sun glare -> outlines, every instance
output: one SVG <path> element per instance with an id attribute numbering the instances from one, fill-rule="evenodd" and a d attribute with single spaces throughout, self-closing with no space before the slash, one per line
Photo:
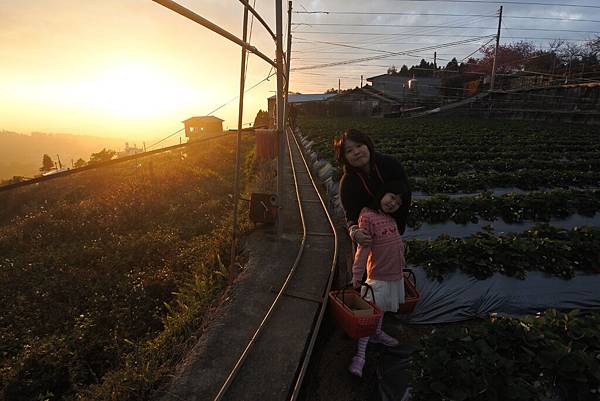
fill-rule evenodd
<path id="1" fill-rule="evenodd" d="M 139 64 L 124 64 L 103 71 L 95 78 L 85 84 L 91 105 L 118 118 L 131 119 L 136 119 L 163 116 L 170 113 L 178 107 L 186 103 L 193 97 L 190 89 L 185 87 L 183 83 L 158 68 L 151 65 Z M 194 96 L 197 98 L 202 94 L 198 93 Z"/>

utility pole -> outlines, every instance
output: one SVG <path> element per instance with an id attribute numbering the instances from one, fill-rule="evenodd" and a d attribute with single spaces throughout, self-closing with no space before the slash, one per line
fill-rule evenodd
<path id="1" fill-rule="evenodd" d="M 62 164 L 60 160 L 60 157 L 57 153 L 57 157 L 59 169 L 62 169 Z"/>
<path id="2" fill-rule="evenodd" d="M 490 86 L 490 91 L 494 90 L 495 77 L 496 71 L 496 62 L 499 45 L 501 28 L 502 14 L 503 10 L 503 6 L 500 6 L 499 13 L 499 19 L 497 32 L 496 39 L 496 45 L 494 53 L 494 57 L 493 62 L 491 79 Z"/>
<path id="3" fill-rule="evenodd" d="M 570 76 L 571 75 L 571 71 L 572 61 L 573 55 L 571 51 L 569 57 L 569 62 L 568 69 L 565 76 L 565 80 L 564 83 L 567 84 Z"/>
<path id="4" fill-rule="evenodd" d="M 361 74 L 360 88 L 364 87 L 363 86 L 363 75 Z"/>
<path id="5" fill-rule="evenodd" d="M 277 197 L 278 207 L 277 230 L 278 237 L 282 238 L 283 230 L 283 218 L 282 214 L 283 204 L 283 162 L 285 154 L 285 134 L 283 85 L 284 87 L 283 55 L 282 32 L 283 28 L 282 19 L 282 0 L 276 0 L 276 59 L 277 81 L 277 92 L 276 96 L 277 104 L 277 129 L 278 143 L 277 178 Z"/>
<path id="6" fill-rule="evenodd" d="M 436 76 L 437 68 L 437 52 L 434 51 L 433 67 L 433 71 L 432 76 L 434 77 Z"/>
<path id="7" fill-rule="evenodd" d="M 284 120 L 286 125 L 288 123 L 289 109 L 288 97 L 290 88 L 290 76 L 291 54 L 291 39 L 292 41 L 291 32 L 292 8 L 292 1 L 290 0 L 288 3 L 288 15 L 287 38 L 286 66 L 286 70 L 285 97 Z"/>
<path id="8" fill-rule="evenodd" d="M 238 126 L 236 144 L 236 153 L 234 177 L 233 210 L 233 218 L 232 237 L 229 270 L 229 279 L 231 283 L 234 278 L 234 266 L 237 253 L 238 221 L 239 185 L 241 150 L 241 142 L 242 124 L 244 100 L 245 77 L 247 49 L 242 47 L 241 52 L 240 85 L 238 120 Z M 248 9 L 245 5 L 243 16 L 243 32 L 242 41 L 247 42 Z"/>
<path id="9" fill-rule="evenodd" d="M 342 79 L 338 78 L 338 94 L 341 93 L 341 80 Z"/>

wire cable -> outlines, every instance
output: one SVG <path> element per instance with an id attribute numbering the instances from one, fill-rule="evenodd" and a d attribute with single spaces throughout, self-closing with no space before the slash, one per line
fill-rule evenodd
<path id="1" fill-rule="evenodd" d="M 272 67 L 267 77 L 248 88 L 243 92 L 245 93 L 253 89 L 269 79 L 272 76 L 276 73 L 271 73 Z M 186 128 L 182 128 L 177 131 L 169 135 L 155 143 L 146 148 L 149 149 L 168 139 L 184 130 Z M 206 116 L 210 116 L 220 109 L 224 107 L 233 101 L 239 98 L 239 94 L 229 100 L 206 115 Z"/>
<path id="2" fill-rule="evenodd" d="M 414 49 L 406 51 L 396 52 L 389 54 L 376 56 L 357 59 L 344 61 L 317 65 L 311 66 L 299 67 L 292 70 L 296 71 L 328 67 L 355 63 L 363 61 L 374 60 L 386 58 L 396 55 L 410 54 L 415 52 L 453 46 L 468 43 L 482 39 L 483 37 L 478 37 L 456 42 L 451 42 L 440 45 L 431 46 L 423 48 L 418 49 Z"/>
<path id="3" fill-rule="evenodd" d="M 539 6 L 571 7 L 588 8 L 596 9 L 600 9 L 600 6 L 585 5 L 577 4 L 560 4 L 554 3 L 532 2 L 513 1 L 509 1 L 501 0 L 503 1 L 483 0 L 394 0 L 400 2 L 425 2 L 429 3 L 433 2 L 450 3 L 468 3 L 491 4 L 499 4 L 497 3 L 508 4 L 523 5 L 532 6 L 530 5 Z"/>
<path id="4" fill-rule="evenodd" d="M 492 27 L 468 26 L 433 25 L 408 25 L 386 24 L 362 24 L 340 23 L 313 23 L 309 24 L 301 23 L 294 23 L 291 25 L 299 26 L 299 25 L 322 26 L 334 26 L 357 27 L 379 27 L 402 28 L 432 28 L 455 29 L 497 29 Z M 513 30 L 530 31 L 566 32 L 573 33 L 600 33 L 600 31 L 576 30 L 551 29 L 537 28 L 515 28 Z"/>
<path id="5" fill-rule="evenodd" d="M 383 16 L 387 15 L 410 16 L 436 16 L 459 17 L 469 16 L 472 17 L 497 18 L 497 15 L 477 14 L 462 14 L 440 13 L 416 13 L 394 12 L 388 12 L 384 11 L 376 12 L 339 11 L 323 10 L 321 11 L 294 11 L 294 13 L 301 14 L 315 14 L 338 15 L 379 15 Z M 562 21 L 583 22 L 589 22 L 600 23 L 600 20 L 596 20 L 573 18 L 547 17 L 523 16 L 503 15 L 503 19 L 507 18 L 510 19 L 521 19 L 544 20 Z"/>

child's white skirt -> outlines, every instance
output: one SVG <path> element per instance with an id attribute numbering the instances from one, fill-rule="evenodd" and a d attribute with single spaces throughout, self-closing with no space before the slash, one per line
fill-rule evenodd
<path id="1" fill-rule="evenodd" d="M 389 281 L 367 279 L 366 283 L 372 287 L 375 298 L 375 302 L 384 312 L 397 312 L 399 304 L 403 304 L 405 301 L 405 292 L 403 280 Z M 373 301 L 370 290 L 366 286 L 362 286 L 361 293 L 368 301 Z"/>

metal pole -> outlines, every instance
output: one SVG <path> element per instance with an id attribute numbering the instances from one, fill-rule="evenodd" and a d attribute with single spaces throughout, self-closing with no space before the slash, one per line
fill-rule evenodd
<path id="1" fill-rule="evenodd" d="M 175 12 L 203 26 L 220 35 L 241 46 L 247 50 L 257 55 L 271 65 L 276 68 L 276 63 L 269 57 L 265 55 L 253 46 L 252 46 L 241 40 L 232 34 L 206 19 L 171 0 L 152 0 Z"/>
<path id="2" fill-rule="evenodd" d="M 501 24 L 502 16 L 503 6 L 500 6 L 499 13 L 499 19 L 497 32 L 496 39 L 496 45 L 495 49 L 493 62 L 491 79 L 490 86 L 490 91 L 494 90 L 495 77 L 496 71 L 496 63 L 497 55 L 499 44 L 501 28 Z"/>
<path id="3" fill-rule="evenodd" d="M 234 275 L 234 269 L 235 259 L 237 252 L 238 222 L 239 185 L 241 150 L 241 140 L 244 99 L 245 76 L 246 64 L 246 49 L 242 47 L 241 54 L 240 85 L 238 120 L 238 127 L 236 143 L 236 154 L 234 178 L 234 189 L 233 200 L 234 204 L 233 211 L 233 225 L 229 275 L 230 282 L 233 281 Z M 243 23 L 243 37 L 244 43 L 247 39 L 248 13 L 248 8 L 244 6 Z"/>
<path id="4" fill-rule="evenodd" d="M 292 1 L 290 0 L 288 3 L 288 25 L 287 36 L 286 71 L 285 97 L 284 108 L 284 120 L 286 124 L 288 123 L 289 109 L 288 97 L 289 93 L 290 77 L 291 53 L 291 31 L 292 9 Z"/>
<path id="5" fill-rule="evenodd" d="M 239 0 L 254 16 L 265 28 L 268 32 L 272 38 L 274 41 L 275 39 L 275 35 L 271 29 L 268 25 L 256 10 L 245 0 Z"/>
<path id="6" fill-rule="evenodd" d="M 278 143 L 277 178 L 277 196 L 278 208 L 277 231 L 278 236 L 281 237 L 283 233 L 283 220 L 282 215 L 283 205 L 283 162 L 285 154 L 285 133 L 283 109 L 284 98 L 283 94 L 284 76 L 283 68 L 282 21 L 282 0 L 275 0 L 276 6 L 276 59 L 277 81 L 277 93 L 276 97 L 277 103 L 277 129 Z"/>

